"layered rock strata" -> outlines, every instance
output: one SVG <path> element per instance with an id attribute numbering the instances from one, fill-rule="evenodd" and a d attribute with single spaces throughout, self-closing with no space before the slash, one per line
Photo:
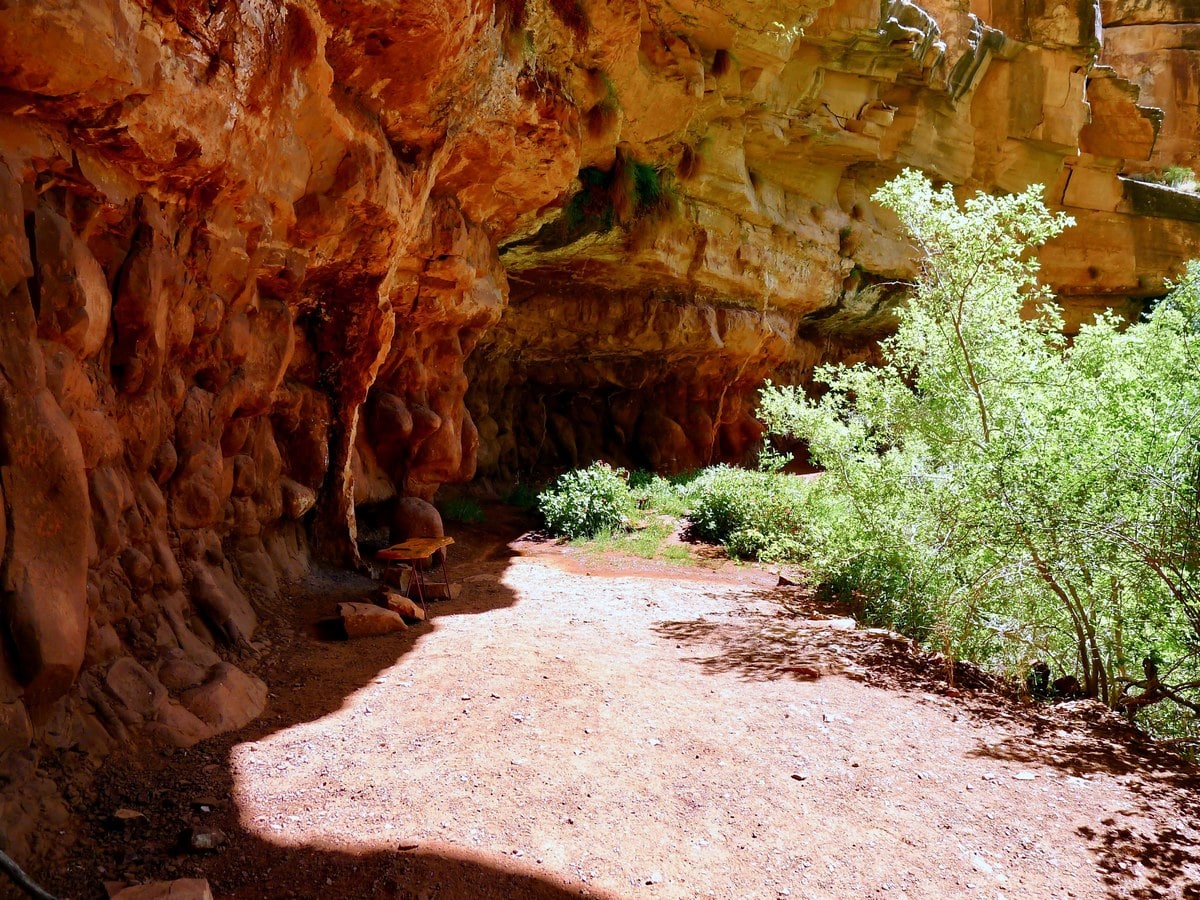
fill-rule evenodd
<path id="1" fill-rule="evenodd" d="M 899 284 L 913 276 L 913 250 L 898 238 L 894 220 L 869 201 L 874 189 L 908 165 L 972 191 L 1016 190 L 1041 182 L 1048 203 L 1071 213 L 1079 224 L 1043 252 L 1043 275 L 1064 301 L 1071 328 L 1107 307 L 1133 314 L 1197 248 L 1196 197 L 1127 178 L 1180 153 L 1155 144 L 1168 116 L 1142 103 L 1138 85 L 1124 75 L 1128 54 L 1099 57 L 1111 30 L 1093 4 L 928 3 L 745 4 L 724 13 L 703 2 L 675 2 L 645 13 L 636 36 L 607 21 L 611 7 L 587 7 L 605 48 L 573 95 L 590 97 L 580 177 L 566 201 L 500 246 L 512 294 L 504 316 L 469 363 L 471 408 L 483 439 L 480 473 L 536 480 L 554 467 L 602 456 L 628 465 L 675 469 L 752 456 L 758 433 L 752 414 L 756 389 L 765 379 L 805 381 L 818 361 L 864 358 L 888 321 Z M 1144 61 L 1163 91 L 1186 92 L 1197 60 L 1176 55 L 1173 75 L 1153 55 Z M 1140 21 L 1170 21 L 1175 12 L 1138 5 Z M 612 64 L 637 52 L 640 66 Z"/>
<path id="2" fill-rule="evenodd" d="M 1200 247 L 1200 218 L 1194 196 L 1127 177 L 1193 159 L 1195 59 L 1182 5 L 961 3 L 656 0 L 349 0 L 22 0 L 0 6 L 0 747 L 3 846 L 19 858 L 33 853 L 35 830 L 62 828 L 70 813 L 50 775 L 97 764 L 117 743 L 143 741 L 183 747 L 257 716 L 268 695 L 256 672 L 262 604 L 317 557 L 358 566 L 357 513 L 483 474 L 506 481 L 597 458 L 670 471 L 750 455 L 759 437 L 753 398 L 763 379 L 803 382 L 820 361 L 869 357 L 901 282 L 914 273 L 913 253 L 869 195 L 904 166 L 916 166 L 965 190 L 1016 190 L 1036 181 L 1081 223 L 1044 253 L 1044 273 L 1080 319 L 1099 307 L 1143 302 Z"/>

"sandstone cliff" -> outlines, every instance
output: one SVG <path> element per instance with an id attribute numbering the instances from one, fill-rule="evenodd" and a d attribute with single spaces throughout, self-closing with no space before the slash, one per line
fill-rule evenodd
<path id="1" fill-rule="evenodd" d="M 92 767 L 118 742 L 133 739 L 185 746 L 258 715 L 267 691 L 256 675 L 258 600 L 304 570 L 312 553 L 355 566 L 357 511 L 482 474 L 505 481 L 598 456 L 671 470 L 745 456 L 759 436 L 752 399 L 763 378 L 802 381 L 819 360 L 868 356 L 913 255 L 868 196 L 905 165 L 970 189 L 1013 190 L 1036 181 L 1081 223 L 1044 253 L 1044 274 L 1078 314 L 1155 297 L 1184 259 L 1200 254 L 1200 208 L 1194 196 L 1123 177 L 1196 160 L 1196 28 L 1172 3 L 905 2 L 742 0 L 426 0 L 20 0 L 0 6 L 0 606 L 0 820 L 11 852 L 28 855 L 35 826 L 55 827 L 70 814 L 46 773 L 69 758 Z"/>

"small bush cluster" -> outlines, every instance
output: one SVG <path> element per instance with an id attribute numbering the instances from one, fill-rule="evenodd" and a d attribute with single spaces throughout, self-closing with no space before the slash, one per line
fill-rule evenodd
<path id="1" fill-rule="evenodd" d="M 638 469 L 629 476 L 629 485 L 634 502 L 639 510 L 647 510 L 657 514 L 681 518 L 687 514 L 686 483 L 694 474 L 667 478 Z"/>
<path id="2" fill-rule="evenodd" d="M 735 558 L 771 561 L 795 560 L 811 556 L 812 545 L 800 523 L 808 520 L 811 531 L 814 515 L 807 510 L 809 490 L 800 479 L 775 472 L 755 471 L 722 465 L 667 478 L 639 470 L 630 475 L 598 462 L 589 467 L 564 474 L 540 496 L 538 503 L 548 529 L 558 536 L 602 542 L 606 547 L 643 556 L 656 556 L 671 529 L 655 516 L 687 520 L 695 537 L 721 545 Z M 634 541 L 620 537 L 634 527 L 639 537 Z"/>
<path id="3" fill-rule="evenodd" d="M 1180 190 L 1189 191 L 1194 191 L 1197 184 L 1197 177 L 1195 171 L 1185 166 L 1168 166 L 1163 169 L 1161 176 L 1162 183 Z"/>
<path id="4" fill-rule="evenodd" d="M 627 473 L 622 469 L 615 469 L 602 462 L 597 462 L 586 468 L 571 471 L 562 475 L 538 497 L 538 506 L 549 531 L 554 534 L 574 539 L 594 536 L 626 529 L 636 506 L 627 481 Z"/>
<path id="5" fill-rule="evenodd" d="M 485 521 L 486 515 L 478 502 L 472 499 L 464 497 L 453 497 L 440 504 L 440 513 L 445 523 L 479 524 Z"/>
<path id="6" fill-rule="evenodd" d="M 687 484 L 684 494 L 693 533 L 699 538 L 723 544 L 730 554 L 737 557 L 779 560 L 796 558 L 804 553 L 801 524 L 805 500 L 803 483 L 791 476 L 742 469 L 724 465 L 707 468 Z"/>
<path id="7" fill-rule="evenodd" d="M 505 504 L 525 510 L 531 510 L 538 506 L 539 493 L 528 484 L 519 482 L 502 498 Z"/>

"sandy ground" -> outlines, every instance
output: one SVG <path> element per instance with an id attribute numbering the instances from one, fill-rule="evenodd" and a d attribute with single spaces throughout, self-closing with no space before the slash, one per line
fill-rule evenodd
<path id="1" fill-rule="evenodd" d="M 273 648 L 259 672 L 273 689 L 268 714 L 241 732 L 195 747 L 112 763 L 89 799 L 89 832 L 71 849 L 71 861 L 39 876 L 67 897 L 104 896 L 102 882 L 204 875 L 218 897 L 929 897 L 1200 897 L 1200 777 L 1175 757 L 1131 736 L 1106 712 L 1086 703 L 1032 710 L 989 693 L 947 689 L 939 669 L 884 633 L 861 630 L 762 569 L 711 563 L 684 567 L 597 557 L 520 534 L 519 520 L 497 508 L 489 526 L 460 534 L 450 565 L 463 595 L 432 606 L 433 620 L 399 635 L 348 642 L 325 639 L 319 621 L 372 585 L 342 574 L 318 573 L 265 626 Z M 182 828 L 221 830 L 227 841 L 212 854 L 195 855 L 174 847 Z M 145 813 L 147 827 L 115 834 L 102 824 L 119 805 Z"/>

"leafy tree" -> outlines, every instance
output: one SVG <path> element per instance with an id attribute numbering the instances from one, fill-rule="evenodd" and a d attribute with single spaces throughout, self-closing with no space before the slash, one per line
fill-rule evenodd
<path id="1" fill-rule="evenodd" d="M 1037 260 L 1030 252 L 1074 223 L 1068 217 L 1045 210 L 1039 185 L 1003 198 L 979 194 L 959 207 L 949 186 L 937 189 L 920 173 L 907 171 L 878 191 L 874 200 L 893 210 L 916 244 L 922 268 L 899 315 L 898 332 L 881 344 L 883 365 L 827 366 L 817 376 L 829 389 L 816 401 L 794 388 L 766 387 L 759 412 L 771 432 L 802 438 L 825 473 L 817 490 L 827 498 L 809 508 L 838 511 L 840 527 L 814 550 L 814 562 L 830 583 L 866 595 L 877 585 L 888 601 L 875 606 L 953 652 L 1020 668 L 1041 657 L 1077 673 L 1085 694 L 1131 710 L 1149 706 L 1150 677 L 1132 678 L 1130 661 L 1148 659 L 1165 676 L 1156 682 L 1160 695 L 1199 712 L 1200 595 L 1196 578 L 1200 473 L 1200 396 L 1195 342 L 1200 331 L 1200 267 L 1194 267 L 1145 321 L 1129 326 L 1105 315 L 1068 342 L 1051 296 L 1036 282 Z"/>

